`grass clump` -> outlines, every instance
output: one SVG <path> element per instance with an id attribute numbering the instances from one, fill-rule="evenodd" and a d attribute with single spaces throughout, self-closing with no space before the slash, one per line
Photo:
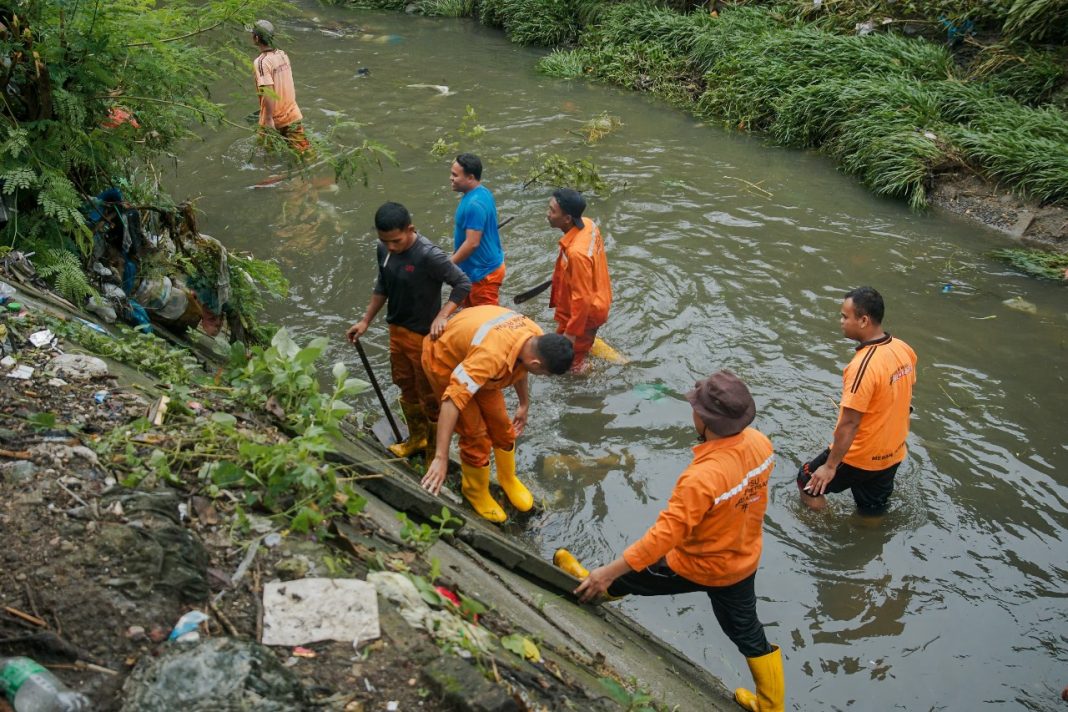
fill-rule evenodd
<path id="1" fill-rule="evenodd" d="M 1046 279 L 1063 280 L 1068 272 L 1068 254 L 1051 252 L 1026 248 L 1005 248 L 996 250 L 990 253 L 993 258 L 1006 262 L 1018 269 L 1030 275 Z"/>
<path id="2" fill-rule="evenodd" d="M 562 50 L 558 49 L 540 60 L 537 65 L 537 70 L 548 76 L 559 78 L 570 79 L 581 77 L 585 74 L 586 60 L 585 53 L 575 50 Z"/>

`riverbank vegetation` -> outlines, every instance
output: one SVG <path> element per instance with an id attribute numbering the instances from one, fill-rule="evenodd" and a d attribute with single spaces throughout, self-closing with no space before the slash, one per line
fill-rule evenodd
<path id="1" fill-rule="evenodd" d="M 1068 102 L 1067 5 L 1059 0 L 1017 0 L 995 3 L 961 0 L 931 2 L 658 2 L 566 0 L 357 0 L 357 5 L 420 11 L 429 15 L 470 15 L 505 31 L 513 41 L 555 48 L 538 66 L 545 74 L 568 78 L 588 77 L 657 95 L 706 119 L 742 130 L 760 131 L 780 145 L 824 150 L 878 194 L 902 198 L 918 209 L 928 206 L 928 189 L 939 174 L 973 170 L 1006 188 L 1045 203 L 1068 204 Z"/>
<path id="2" fill-rule="evenodd" d="M 278 14 L 288 6 L 280 0 L 219 0 L 209 3 L 177 1 L 152 6 L 136 0 L 101 3 L 70 3 L 57 0 L 20 0 L 0 8 L 0 197 L 0 256 L 13 250 L 32 256 L 40 274 L 78 306 L 104 293 L 108 263 L 103 244 L 109 231 L 120 245 L 121 257 L 137 266 L 137 275 L 128 281 L 120 263 L 112 283 L 123 290 L 122 303 L 146 280 L 179 280 L 244 336 L 255 336 L 251 316 L 261 304 L 258 296 L 285 287 L 275 268 L 247 257 L 225 255 L 216 241 L 203 240 L 196 231 L 193 209 L 181 211 L 161 185 L 161 174 L 183 141 L 195 139 L 198 127 L 227 124 L 226 107 L 210 94 L 212 85 L 223 75 L 248 76 L 253 50 L 244 26 L 262 14 Z M 340 145 L 329 135 L 312 135 L 318 164 L 330 164 L 339 180 L 361 180 L 388 152 L 370 140 L 354 146 Z M 170 253 L 178 251 L 171 270 L 154 275 L 141 263 L 146 251 Z M 117 316 L 139 324 L 135 308 L 131 319 L 124 302 Z M 156 239 L 166 232 L 172 244 L 162 251 Z M 254 136 L 256 125 L 233 125 Z M 207 281 L 221 280 L 221 289 L 209 291 Z M 146 289 L 153 297 L 168 293 L 168 289 Z M 291 164 L 297 171 L 306 165 L 292 156 Z M 234 300 L 215 304 L 217 296 L 234 296 Z M 250 90 L 248 105 L 256 101 Z"/>

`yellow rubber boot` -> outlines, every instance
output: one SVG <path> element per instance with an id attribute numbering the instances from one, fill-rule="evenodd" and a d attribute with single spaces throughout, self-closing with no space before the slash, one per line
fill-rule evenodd
<path id="1" fill-rule="evenodd" d="M 515 508 L 521 512 L 528 512 L 533 506 L 533 496 L 527 488 L 516 476 L 515 444 L 510 451 L 494 448 L 494 455 L 497 468 L 497 479 L 499 484 L 505 492 L 509 500 Z"/>
<path id="2" fill-rule="evenodd" d="M 738 704 L 751 712 L 784 712 L 785 686 L 780 647 L 773 645 L 773 651 L 762 656 L 746 659 L 756 686 L 756 694 L 741 687 L 735 690 L 735 699 Z"/>
<path id="3" fill-rule="evenodd" d="M 461 462 L 462 476 L 462 493 L 479 515 L 486 519 L 495 523 L 503 523 L 507 518 L 505 512 L 490 494 L 489 489 L 490 468 L 488 465 L 481 467 L 475 467 Z"/>
<path id="4" fill-rule="evenodd" d="M 561 548 L 556 550 L 553 557 L 553 564 L 565 572 L 581 580 L 585 580 L 589 576 L 589 572 L 567 548 Z"/>
<path id="5" fill-rule="evenodd" d="M 422 405 L 418 403 L 413 404 L 401 401 L 401 408 L 410 434 L 406 441 L 389 446 L 389 451 L 399 457 L 408 458 L 427 447 L 427 438 L 428 422 Z"/>

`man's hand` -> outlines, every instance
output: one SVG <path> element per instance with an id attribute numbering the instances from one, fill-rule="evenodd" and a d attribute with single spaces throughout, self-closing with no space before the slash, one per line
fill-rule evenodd
<path id="1" fill-rule="evenodd" d="M 433 321 L 431 325 L 429 334 L 432 341 L 436 341 L 442 334 L 447 324 L 447 318 L 439 314 Z"/>
<path id="2" fill-rule="evenodd" d="M 805 493 L 811 496 L 818 496 L 822 495 L 836 474 L 836 468 L 832 468 L 829 464 L 825 463 L 818 468 L 811 476 L 809 481 L 804 488 Z"/>
<path id="3" fill-rule="evenodd" d="M 355 344 L 358 339 L 367 331 L 369 324 L 366 319 L 362 319 L 362 320 L 354 324 L 347 330 L 346 335 L 349 342 Z"/>
<path id="4" fill-rule="evenodd" d="M 422 479 L 421 486 L 434 495 L 438 495 L 445 479 L 447 471 L 448 460 L 446 456 L 436 455 L 428 467 L 426 473 Z"/>
<path id="5" fill-rule="evenodd" d="M 574 594 L 579 597 L 580 602 L 585 603 L 607 594 L 608 587 L 619 577 L 611 571 L 611 565 L 596 568 L 591 571 L 588 577 L 575 589 Z"/>
<path id="6" fill-rule="evenodd" d="M 520 437 L 525 429 L 528 417 L 528 405 L 518 405 L 512 423 L 516 438 Z"/>

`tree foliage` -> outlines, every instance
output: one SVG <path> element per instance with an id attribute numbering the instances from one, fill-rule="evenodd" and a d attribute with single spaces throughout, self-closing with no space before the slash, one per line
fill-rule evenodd
<path id="1" fill-rule="evenodd" d="M 177 1 L 159 5 L 143 0 L 13 0 L 0 12 L 0 85 L 5 100 L 0 105 L 0 174 L 6 204 L 18 210 L 5 229 L 5 242 L 87 248 L 86 230 L 80 209 L 87 198 L 145 168 L 170 155 L 177 142 L 190 135 L 191 122 L 222 122 L 223 108 L 209 97 L 209 87 L 221 68 L 238 67 L 239 56 L 232 47 L 248 39 L 241 26 L 260 13 L 281 7 L 279 0 L 223 0 L 207 3 Z"/>

